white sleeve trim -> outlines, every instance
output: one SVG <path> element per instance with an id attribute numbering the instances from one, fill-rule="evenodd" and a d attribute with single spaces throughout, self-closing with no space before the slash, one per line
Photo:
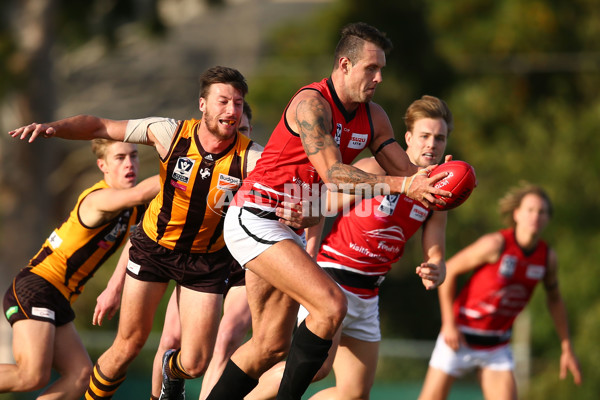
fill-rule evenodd
<path id="1" fill-rule="evenodd" d="M 261 145 L 255 142 L 253 142 L 252 146 L 249 148 L 247 156 L 247 173 L 249 174 L 255 167 L 262 154 L 262 151 L 265 149 Z"/>
<path id="2" fill-rule="evenodd" d="M 151 126 L 152 133 L 158 142 L 163 148 L 168 149 L 174 136 L 178 126 L 178 121 L 172 118 L 156 117 L 147 117 L 149 118 L 135 119 L 128 120 L 124 141 L 133 143 L 148 144 L 148 130 Z"/>

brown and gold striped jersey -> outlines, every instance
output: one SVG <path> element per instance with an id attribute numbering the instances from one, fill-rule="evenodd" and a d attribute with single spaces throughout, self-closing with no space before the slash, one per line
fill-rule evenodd
<path id="1" fill-rule="evenodd" d="M 91 228 L 84 225 L 79 217 L 79 209 L 82 202 L 87 195 L 94 191 L 110 187 L 102 180 L 86 190 L 80 195 L 74 208 L 65 222 L 55 229 L 45 242 L 40 251 L 28 262 L 33 272 L 53 284 L 72 304 L 82 291 L 84 286 L 97 270 L 127 239 L 130 232 L 141 219 L 144 211 L 144 205 L 124 210 L 119 215 L 103 225 Z"/>
<path id="2" fill-rule="evenodd" d="M 149 237 L 163 247 L 181 252 L 206 253 L 218 251 L 225 246 L 222 232 L 224 215 L 243 179 L 247 174 L 249 150 L 254 142 L 239 133 L 235 141 L 226 149 L 220 153 L 216 154 L 206 152 L 200 143 L 196 131 L 201 121 L 193 119 L 181 122 L 166 156 L 160 161 L 160 174 L 161 190 L 158 196 L 151 202 L 143 220 L 144 231 Z"/>

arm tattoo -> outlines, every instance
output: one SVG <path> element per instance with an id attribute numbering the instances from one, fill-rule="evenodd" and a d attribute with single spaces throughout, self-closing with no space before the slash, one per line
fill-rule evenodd
<path id="1" fill-rule="evenodd" d="M 314 155 L 326 147 L 336 146 L 330 133 L 331 127 L 327 126 L 329 122 L 326 118 L 329 113 L 325 108 L 321 102 L 315 99 L 308 99 L 300 102 L 296 108 L 296 121 L 299 127 L 299 134 L 305 151 L 308 156 Z"/>
<path id="2" fill-rule="evenodd" d="M 350 165 L 344 164 L 338 161 L 328 170 L 328 174 L 329 182 L 337 187 L 339 191 L 343 191 L 350 194 L 356 194 L 363 191 L 368 187 L 370 189 L 375 189 L 377 185 L 385 183 L 385 177 L 371 174 Z"/>

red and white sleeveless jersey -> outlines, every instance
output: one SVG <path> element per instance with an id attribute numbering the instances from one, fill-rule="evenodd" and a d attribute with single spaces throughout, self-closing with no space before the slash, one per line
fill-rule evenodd
<path id="1" fill-rule="evenodd" d="M 367 277 L 383 277 L 390 271 L 391 265 L 402 256 L 406 242 L 422 225 L 428 217 L 429 211 L 418 202 L 404 195 L 386 195 L 364 200 L 353 207 L 346 213 L 338 216 L 331 231 L 323 241 L 317 259 L 320 266 L 326 269 L 335 269 L 339 271 L 329 271 L 343 288 L 363 297 L 370 297 L 378 295 L 378 284 L 372 287 L 358 285 L 352 286 L 352 280 L 356 281 L 356 277 L 345 273 L 348 272 Z"/>
<path id="2" fill-rule="evenodd" d="M 490 264 L 485 264 L 477 268 L 459 294 L 454 303 L 454 310 L 455 318 L 460 330 L 465 333 L 502 336 L 510 331 L 515 319 L 528 303 L 535 287 L 545 276 L 547 268 L 549 246 L 544 241 L 540 241 L 534 250 L 526 254 L 516 241 L 513 228 L 500 231 L 504 238 L 504 248 L 498 262 Z"/>
<path id="3" fill-rule="evenodd" d="M 246 205 L 268 211 L 273 211 L 280 201 L 298 202 L 303 198 L 307 200 L 316 200 L 320 193 L 322 181 L 306 155 L 299 135 L 290 128 L 285 117 L 289 102 L 279 122 L 274 130 L 255 168 L 244 181 L 233 203 L 238 206 Z M 333 129 L 331 133 L 339 147 L 343 163 L 350 164 L 362 150 L 368 147 L 373 135 L 373 125 L 368 104 L 362 104 L 352 113 L 346 112 L 341 103 L 329 78 L 303 87 L 296 94 L 303 90 L 316 90 L 331 104 Z"/>

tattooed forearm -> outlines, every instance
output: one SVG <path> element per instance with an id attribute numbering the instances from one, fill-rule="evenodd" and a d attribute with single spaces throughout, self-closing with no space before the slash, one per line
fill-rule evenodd
<path id="1" fill-rule="evenodd" d="M 300 102 L 296 108 L 295 118 L 299 128 L 299 132 L 305 152 L 310 156 L 315 154 L 327 147 L 336 145 L 330 133 L 331 129 L 331 120 L 330 111 L 324 106 L 322 102 L 316 99 L 308 99 Z"/>
<path id="2" fill-rule="evenodd" d="M 356 194 L 361 191 L 364 191 L 366 186 L 371 189 L 380 188 L 385 182 L 385 177 L 368 173 L 350 165 L 337 162 L 328 170 L 328 178 L 331 189 L 335 191 L 343 191 L 349 194 Z"/>

